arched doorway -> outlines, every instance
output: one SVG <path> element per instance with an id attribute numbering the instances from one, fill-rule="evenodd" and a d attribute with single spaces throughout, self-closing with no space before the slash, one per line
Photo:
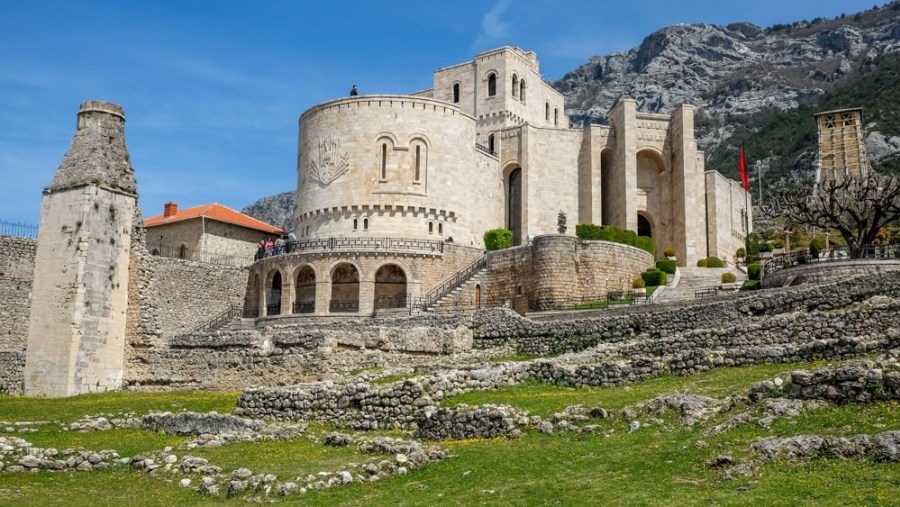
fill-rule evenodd
<path id="1" fill-rule="evenodd" d="M 406 275 L 402 268 L 394 264 L 387 264 L 378 269 L 375 275 L 375 285 L 374 287 L 375 299 L 374 309 L 400 308 L 405 308 L 407 304 L 407 280 Z"/>
<path id="2" fill-rule="evenodd" d="M 310 266 L 304 266 L 298 272 L 296 279 L 296 296 L 293 311 L 293 313 L 315 313 L 315 307 L 316 285 L 315 273 Z"/>
<path id="3" fill-rule="evenodd" d="M 268 316 L 281 314 L 281 303 L 282 281 L 281 273 L 276 271 L 272 277 L 270 285 L 267 289 L 266 300 L 266 315 Z"/>
<path id="4" fill-rule="evenodd" d="M 329 307 L 329 311 L 333 313 L 359 312 L 359 273 L 356 267 L 349 263 L 340 263 L 332 270 L 331 277 L 332 287 Z"/>
<path id="5" fill-rule="evenodd" d="M 520 166 L 509 172 L 507 188 L 507 228 L 513 232 L 513 244 L 518 245 L 522 244 L 522 171 Z"/>
<path id="6" fill-rule="evenodd" d="M 652 237 L 652 226 L 650 221 L 643 213 L 638 213 L 637 220 L 638 228 L 637 232 L 639 236 L 643 236 Z"/>

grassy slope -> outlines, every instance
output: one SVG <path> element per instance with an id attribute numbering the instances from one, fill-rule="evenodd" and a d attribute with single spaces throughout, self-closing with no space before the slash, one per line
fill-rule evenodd
<path id="1" fill-rule="evenodd" d="M 820 461 L 804 464 L 774 463 L 763 466 L 752 477 L 728 481 L 703 466 L 705 460 L 722 452 L 744 458 L 748 441 L 768 435 L 790 435 L 811 432 L 846 435 L 898 429 L 900 406 L 893 403 L 868 406 L 829 407 L 793 420 L 778 420 L 767 430 L 751 424 L 714 437 L 703 437 L 701 427 L 686 429 L 677 425 L 674 414 L 664 416 L 666 426 L 654 425 L 629 435 L 627 420 L 594 421 L 601 426 L 596 435 L 544 435 L 530 432 L 517 440 L 465 441 L 444 444 L 456 457 L 389 480 L 290 497 L 283 502 L 289 505 L 597 505 L 746 505 L 891 505 L 900 486 L 900 465 L 859 462 Z M 570 404 L 599 405 L 613 410 L 675 390 L 723 397 L 784 370 L 814 365 L 770 365 L 745 368 L 728 368 L 689 377 L 663 377 L 636 384 L 596 389 L 572 389 L 535 383 L 457 397 L 450 403 L 509 403 L 546 416 Z M 93 505 L 153 505 L 172 504 L 207 505 L 233 503 L 241 500 L 209 499 L 158 478 L 119 469 L 104 472 L 72 473 L 0 474 L 0 505 L 61 505 L 89 497 Z M 216 449 L 195 450 L 190 453 L 205 456 L 228 471 L 239 466 L 248 466 L 256 472 L 276 473 L 281 480 L 316 471 L 340 469 L 342 463 L 370 460 L 351 449 L 324 448 L 300 439 L 289 442 L 234 445 Z M 190 409 L 207 410 L 202 406 L 233 406 L 234 394 L 180 393 L 141 394 L 119 393 L 94 397 L 80 397 L 69 400 L 28 400 L 0 397 L 0 419 L 27 419 L 53 411 L 56 419 L 77 420 L 99 404 L 107 413 L 181 404 Z M 179 443 L 180 438 L 127 430 L 102 433 L 67 434 L 48 424 L 37 433 L 20 435 L 29 440 L 77 439 L 88 448 L 156 448 Z M 706 448 L 695 445 L 699 438 L 708 442 Z"/>
<path id="2" fill-rule="evenodd" d="M 707 169 L 716 170 L 733 179 L 738 180 L 737 160 L 741 141 L 745 144 L 749 162 L 763 159 L 774 153 L 779 158 L 764 176 L 764 187 L 787 175 L 796 168 L 803 165 L 800 161 L 805 156 L 814 162 L 817 140 L 816 126 L 814 116 L 817 112 L 847 108 L 862 107 L 865 124 L 873 122 L 877 124 L 874 129 L 887 136 L 900 136 L 900 54 L 895 53 L 883 57 L 866 73 L 827 93 L 815 104 L 802 105 L 796 109 L 782 112 L 766 111 L 750 117 L 733 117 L 728 120 L 736 129 L 730 145 L 723 145 L 710 153 Z M 895 156 L 883 162 L 878 169 L 890 172 L 900 171 L 900 157 Z M 704 119 L 698 119 L 698 126 L 703 125 Z M 758 192 L 758 186 L 754 185 L 752 192 Z"/>

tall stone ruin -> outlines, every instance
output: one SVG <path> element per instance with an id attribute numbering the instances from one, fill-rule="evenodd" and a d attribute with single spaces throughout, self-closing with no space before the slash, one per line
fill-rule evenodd
<path id="1" fill-rule="evenodd" d="M 80 105 L 75 136 L 49 187 L 44 190 L 38 236 L 24 375 L 24 391 L 27 396 L 67 396 L 122 388 L 123 379 L 132 223 L 137 204 L 136 185 L 124 135 L 125 116 L 122 107 L 108 102 L 86 101 Z"/>

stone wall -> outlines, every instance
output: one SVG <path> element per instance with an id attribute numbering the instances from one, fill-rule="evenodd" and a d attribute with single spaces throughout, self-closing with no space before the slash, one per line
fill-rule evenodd
<path id="1" fill-rule="evenodd" d="M 891 272 L 900 270 L 900 260 L 863 260 L 827 262 L 799 265 L 775 271 L 764 276 L 761 283 L 763 288 L 770 288 L 781 287 L 786 284 L 813 284 L 829 282 L 845 278 L 865 275 L 876 277 L 883 273 Z"/>
<path id="2" fill-rule="evenodd" d="M 625 245 L 601 241 L 579 241 L 575 236 L 553 235 L 534 237 L 532 244 L 490 253 L 486 287 L 486 301 L 488 306 L 507 306 L 521 300 L 544 302 L 547 308 L 558 307 L 564 299 L 569 303 L 579 300 L 605 299 L 607 291 L 631 289 L 631 281 L 640 276 L 641 272 L 653 265 L 653 256 L 645 251 Z"/>
<path id="3" fill-rule="evenodd" d="M 29 317 L 31 291 L 36 245 L 36 241 L 31 239 L 0 235 L 0 351 L 24 351 L 27 338 L 27 325 Z"/>
<path id="4" fill-rule="evenodd" d="M 25 355 L 24 351 L 6 350 L 0 350 L 0 393 L 4 393 L 12 395 L 22 395 L 24 386 L 24 373 Z"/>

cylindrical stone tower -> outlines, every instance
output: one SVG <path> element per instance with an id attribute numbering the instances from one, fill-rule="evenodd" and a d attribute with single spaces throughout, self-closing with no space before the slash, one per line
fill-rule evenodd
<path id="1" fill-rule="evenodd" d="M 120 106 L 102 101 L 87 101 L 81 104 L 75 136 L 50 186 L 44 190 L 38 237 L 24 377 L 26 396 L 66 396 L 121 388 L 124 376 L 124 352 L 132 220 L 136 206 L 136 185 L 124 137 L 124 112 Z"/>

